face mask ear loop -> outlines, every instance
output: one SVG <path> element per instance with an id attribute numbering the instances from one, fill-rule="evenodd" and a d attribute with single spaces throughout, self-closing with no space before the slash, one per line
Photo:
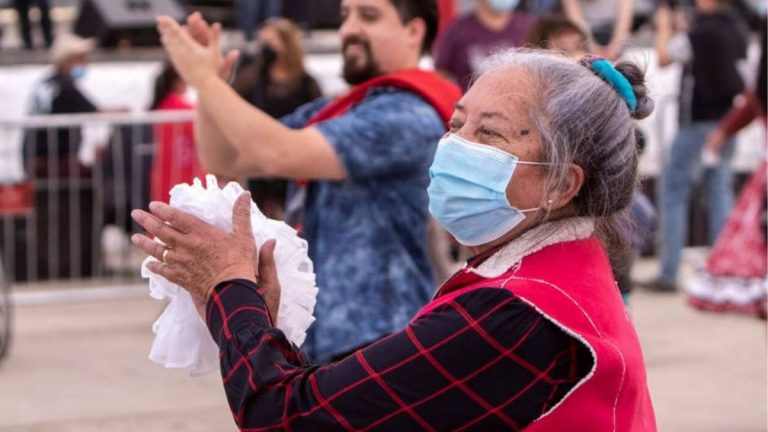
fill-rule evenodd
<path id="1" fill-rule="evenodd" d="M 535 207 L 537 208 L 533 208 L 520 210 L 518 210 L 522 213 L 538 211 L 542 211 L 545 210 L 544 208 L 540 207 Z M 547 202 L 547 205 L 550 206 L 553 204 L 553 200 L 551 199 L 550 198 Z"/>
<path id="2" fill-rule="evenodd" d="M 533 208 L 527 209 L 519 210 L 520 213 L 533 212 L 537 211 L 541 211 L 543 209 L 540 207 L 535 207 L 537 208 Z"/>
<path id="3" fill-rule="evenodd" d="M 566 165 L 568 164 L 562 163 L 556 163 L 542 162 L 522 161 L 517 160 L 519 161 L 515 162 L 519 165 L 524 165 L 545 166 L 562 165 Z"/>

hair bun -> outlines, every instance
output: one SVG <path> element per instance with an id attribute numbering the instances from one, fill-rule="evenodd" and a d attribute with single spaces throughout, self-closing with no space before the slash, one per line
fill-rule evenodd
<path id="1" fill-rule="evenodd" d="M 620 72 L 629 82 L 635 94 L 637 101 L 636 111 L 632 114 L 632 118 L 639 120 L 646 118 L 651 114 L 654 108 L 654 101 L 650 98 L 648 89 L 645 84 L 645 76 L 644 72 L 638 65 L 633 62 L 627 61 L 623 61 L 618 63 L 614 66 L 616 70 Z"/>

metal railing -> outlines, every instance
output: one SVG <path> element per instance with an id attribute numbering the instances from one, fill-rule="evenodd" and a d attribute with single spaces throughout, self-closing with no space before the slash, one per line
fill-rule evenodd
<path id="1" fill-rule="evenodd" d="M 4 267 L 12 281 L 29 281 L 136 276 L 141 257 L 128 241 L 130 233 L 139 231 L 128 216 L 132 208 L 146 207 L 152 196 L 157 196 L 160 191 L 152 189 L 150 178 L 154 168 L 166 166 L 175 171 L 178 163 L 164 164 L 157 159 L 165 157 L 182 159 L 180 146 L 191 139 L 192 112 L 154 112 L 131 114 L 88 114 L 45 116 L 0 120 L 0 245 Z M 162 134 L 163 145 L 170 146 L 170 152 L 156 152 L 160 138 Z M 164 173 L 174 178 L 180 178 L 179 173 Z"/>

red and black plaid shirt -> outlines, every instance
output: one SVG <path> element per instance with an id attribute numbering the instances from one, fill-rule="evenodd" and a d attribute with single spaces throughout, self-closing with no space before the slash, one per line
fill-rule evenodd
<path id="1" fill-rule="evenodd" d="M 226 394 L 236 422 L 242 430 L 255 431 L 282 430 L 303 431 L 370 430 L 391 431 L 428 430 L 440 431 L 455 430 L 520 430 L 556 404 L 592 368 L 592 359 L 586 347 L 567 334 L 507 290 L 492 288 L 473 290 L 421 317 L 403 330 L 358 351 L 341 361 L 326 365 L 311 364 L 272 324 L 261 291 L 251 281 L 235 280 L 216 286 L 207 309 L 208 326 L 221 351 L 221 368 Z"/>

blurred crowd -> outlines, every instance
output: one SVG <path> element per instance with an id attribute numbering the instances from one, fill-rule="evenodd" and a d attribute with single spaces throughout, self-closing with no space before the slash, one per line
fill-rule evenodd
<path id="1" fill-rule="evenodd" d="M 676 63 L 684 65 L 679 94 L 679 130 L 670 148 L 657 197 L 635 193 L 624 229 L 631 241 L 633 258 L 638 256 L 651 240 L 657 225 L 661 231 L 660 242 L 661 273 L 645 287 L 662 293 L 681 290 L 679 271 L 682 251 L 687 242 L 690 200 L 698 184 L 706 197 L 709 243 L 715 246 L 709 260 L 688 289 L 692 304 L 704 309 L 765 313 L 765 164 L 761 166 L 738 198 L 730 166 L 736 132 L 755 117 L 765 116 L 766 98 L 765 16 L 764 3 L 741 0 L 662 0 L 639 9 L 644 0 L 475 0 L 468 9 L 465 2 L 440 1 L 441 15 L 440 29 L 429 49 L 437 71 L 466 92 L 487 57 L 505 48 L 526 47 L 557 51 L 578 60 L 589 54 L 618 62 L 631 42 L 633 32 L 642 26 L 652 26 L 660 67 Z M 304 69 L 303 28 L 282 16 L 280 0 L 235 0 L 234 5 L 245 42 L 228 81 L 235 92 L 247 103 L 275 119 L 299 112 L 323 96 L 316 79 Z M 102 111 L 79 90 L 77 83 L 86 71 L 94 42 L 70 34 L 52 35 L 47 0 L 15 1 L 25 48 L 34 49 L 28 8 L 39 7 L 45 47 L 49 47 L 54 70 L 34 91 L 33 115 L 94 113 Z M 140 192 L 143 204 L 151 200 L 167 201 L 169 187 L 203 175 L 206 164 L 201 162 L 193 122 L 181 124 L 159 124 L 136 133 L 146 134 L 155 144 L 154 156 L 143 161 L 137 171 L 148 180 Z M 29 175 L 37 178 L 90 176 L 93 172 L 76 157 L 85 138 L 79 130 L 39 130 L 27 135 L 25 149 Z M 247 183 L 263 213 L 274 219 L 285 219 L 297 189 L 294 179 L 305 178 L 301 173 L 247 176 L 235 171 L 215 174 Z M 196 104 L 182 75 L 168 61 L 156 79 L 151 111 L 195 110 Z M 438 283 L 451 274 L 464 254 L 456 242 L 436 226 L 429 227 L 431 263 Z M 758 71 L 742 70 L 748 47 L 757 34 L 762 52 Z M 352 86 L 377 77 L 375 72 L 363 70 L 360 80 L 350 79 L 347 45 L 365 44 L 351 37 L 342 40 L 345 59 L 345 77 Z M 628 294 L 633 284 L 629 269 L 616 276 L 623 291 Z M 89 216 L 65 224 L 92 225 Z M 93 202 L 94 197 L 82 195 L 79 202 Z M 55 148 L 46 142 L 54 134 L 57 138 Z M 117 217 L 106 215 L 106 224 Z M 50 217 L 70 218 L 65 214 Z"/>

